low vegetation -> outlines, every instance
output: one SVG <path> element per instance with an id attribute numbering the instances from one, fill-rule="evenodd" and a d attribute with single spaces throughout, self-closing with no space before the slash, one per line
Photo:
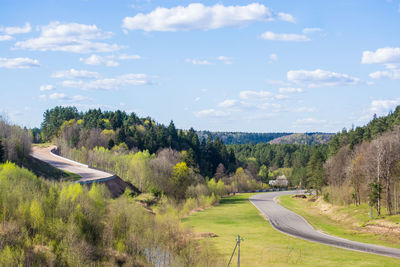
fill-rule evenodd
<path id="1" fill-rule="evenodd" d="M 203 245 L 193 239 L 190 233 L 182 228 L 177 218 L 162 212 L 154 215 L 146 210 L 127 194 L 115 200 L 110 199 L 109 194 L 105 188 L 94 184 L 90 190 L 77 183 L 52 183 L 37 177 L 32 173 L 11 163 L 4 163 L 0 168 L 0 266 L 84 266 L 93 265 L 122 266 L 147 266 L 162 262 L 168 265 L 177 266 L 212 266 L 218 265 L 218 258 L 211 252 L 212 247 Z"/>

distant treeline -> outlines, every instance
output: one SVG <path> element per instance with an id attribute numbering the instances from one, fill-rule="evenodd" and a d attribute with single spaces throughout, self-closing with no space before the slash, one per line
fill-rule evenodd
<path id="1" fill-rule="evenodd" d="M 248 144 L 252 143 L 255 144 L 262 143 L 266 143 L 276 138 L 284 136 L 293 134 L 291 133 L 257 133 L 235 132 L 221 132 L 201 131 L 197 131 L 198 135 L 199 135 L 200 139 L 207 139 L 210 134 L 214 138 L 218 138 L 222 140 L 226 144 Z"/>

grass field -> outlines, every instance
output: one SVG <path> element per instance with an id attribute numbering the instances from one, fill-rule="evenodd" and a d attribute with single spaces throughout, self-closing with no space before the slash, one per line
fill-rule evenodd
<path id="1" fill-rule="evenodd" d="M 364 226 L 368 224 L 373 225 L 386 220 L 397 224 L 400 217 L 399 215 L 383 217 L 371 220 L 368 215 L 369 208 L 367 204 L 363 204 L 359 206 L 350 205 L 350 206 L 337 207 L 331 208 L 332 211 L 325 214 L 321 214 L 321 210 L 317 207 L 318 203 L 309 201 L 306 199 L 293 198 L 290 196 L 281 196 L 279 199 L 281 205 L 295 212 L 303 217 L 315 228 L 329 234 L 361 242 L 369 243 L 398 248 L 400 248 L 400 240 L 398 236 L 391 234 L 389 230 L 385 233 L 376 234 L 365 231 Z M 329 213 L 334 213 L 333 216 Z"/>
<path id="2" fill-rule="evenodd" d="M 392 258 L 351 251 L 332 247 L 295 238 L 281 233 L 273 229 L 268 222 L 260 215 L 258 210 L 248 201 L 248 197 L 253 194 L 242 194 L 232 197 L 223 198 L 218 206 L 202 211 L 196 213 L 184 219 L 182 223 L 199 233 L 210 232 L 214 233 L 218 236 L 207 240 L 216 248 L 227 264 L 234 247 L 236 235 L 240 234 L 244 239 L 241 246 L 241 266 L 353 266 L 400 266 L 400 260 Z M 236 267 L 236 258 L 231 265 Z"/>

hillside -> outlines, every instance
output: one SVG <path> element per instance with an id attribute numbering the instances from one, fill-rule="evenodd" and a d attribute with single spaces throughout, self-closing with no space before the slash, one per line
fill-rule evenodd
<path id="1" fill-rule="evenodd" d="M 271 144 L 303 144 L 308 145 L 321 144 L 325 144 L 329 143 L 334 134 L 330 133 L 296 133 L 288 135 L 287 135 L 276 138 L 268 142 Z"/>
<path id="2" fill-rule="evenodd" d="M 235 132 L 221 132 L 201 131 L 196 131 L 200 139 L 207 139 L 210 134 L 211 134 L 213 138 L 218 138 L 223 141 L 223 143 L 228 145 L 231 144 L 247 144 L 251 143 L 255 144 L 262 143 L 266 143 L 274 139 L 284 136 L 290 135 L 293 133 L 279 133 L 275 132 L 267 133 L 257 133 Z"/>

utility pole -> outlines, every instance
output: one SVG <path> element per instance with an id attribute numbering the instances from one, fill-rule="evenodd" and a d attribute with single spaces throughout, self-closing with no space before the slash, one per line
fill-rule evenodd
<path id="1" fill-rule="evenodd" d="M 237 241 L 238 247 L 238 256 L 237 267 L 240 267 L 240 242 L 245 240 L 239 236 L 241 235 L 238 235 Z"/>
<path id="2" fill-rule="evenodd" d="M 232 254 L 228 264 L 227 266 L 229 266 L 231 262 L 233 257 L 237 247 L 238 249 L 238 254 L 237 267 L 240 267 L 240 242 L 245 240 L 239 236 L 241 235 L 238 235 L 237 239 L 235 239 L 236 243 L 235 247 Z"/>

